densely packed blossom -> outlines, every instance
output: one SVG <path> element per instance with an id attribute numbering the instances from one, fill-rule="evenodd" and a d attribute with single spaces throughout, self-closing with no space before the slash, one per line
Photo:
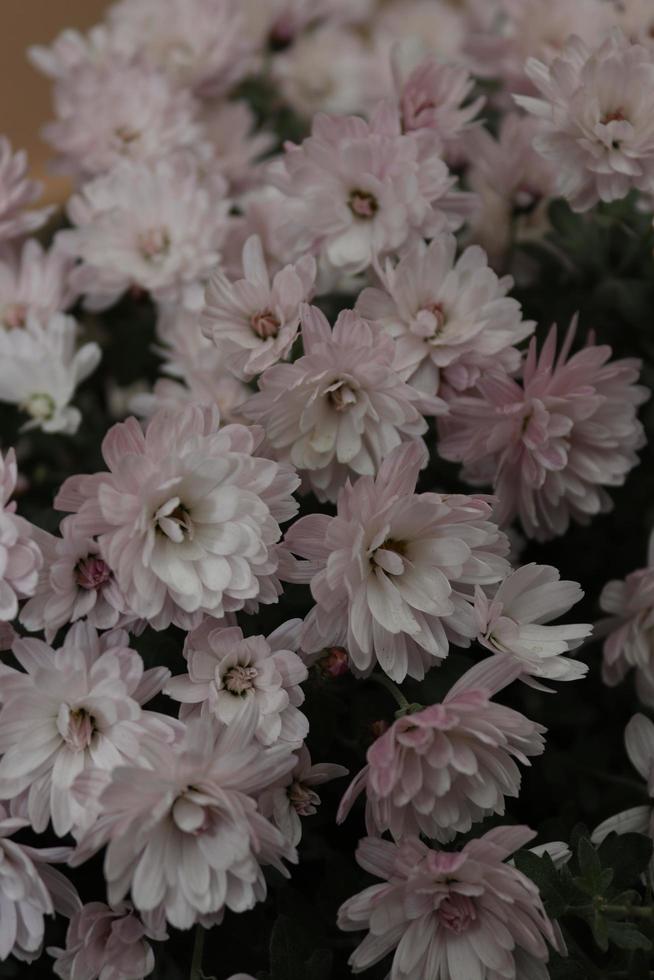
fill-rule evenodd
<path id="1" fill-rule="evenodd" d="M 27 521 L 16 513 L 16 502 L 11 500 L 16 487 L 18 472 L 14 449 L 10 449 L 4 457 L 0 453 L 0 623 L 9 622 L 15 618 L 18 612 L 18 600 L 34 594 L 38 583 L 39 571 L 43 562 L 43 556 L 35 538 L 36 529 Z"/>
<path id="2" fill-rule="evenodd" d="M 491 814 L 504 814 L 504 797 L 518 797 L 521 775 L 515 760 L 528 765 L 528 758 L 544 751 L 543 728 L 512 709 L 490 700 L 494 695 L 519 675 L 521 669 L 505 658 L 494 657 L 472 668 L 452 687 L 442 702 L 401 717 L 368 748 L 367 764 L 355 778 L 341 802 L 337 819 L 343 821 L 358 794 L 366 792 L 366 829 L 371 836 L 389 830 L 397 842 L 410 835 L 421 835 L 441 841 L 452 840 L 456 833 L 468 832 L 472 824 Z"/>
<path id="3" fill-rule="evenodd" d="M 557 192 L 569 200 L 574 210 L 585 211 L 600 200 L 607 202 L 622 198 L 633 188 L 650 193 L 654 190 L 654 129 L 650 109 L 654 88 L 654 53 L 651 48 L 630 44 L 622 34 L 616 31 L 596 49 L 589 48 L 578 36 L 569 40 L 563 52 L 550 66 L 536 59 L 527 63 L 527 73 L 542 98 L 519 96 L 517 103 L 540 119 L 542 131 L 535 139 L 535 146 L 555 167 Z"/>
<path id="4" fill-rule="evenodd" d="M 637 452 L 644 444 L 643 429 L 636 416 L 638 406 L 649 397 L 647 389 L 636 384 L 641 363 L 635 359 L 610 360 L 611 347 L 589 343 L 575 354 L 569 354 L 576 327 L 573 323 L 557 356 L 555 328 L 551 330 L 539 354 L 533 338 L 522 372 L 522 383 L 494 370 L 479 380 L 476 392 L 450 403 L 451 414 L 443 421 L 439 452 L 446 459 L 464 463 L 464 478 L 477 485 L 492 484 L 498 497 L 497 518 L 502 525 L 518 516 L 527 535 L 542 540 L 565 533 L 572 519 L 586 524 L 593 515 L 610 510 L 612 503 L 606 488 L 620 486 L 638 460 Z"/>
<path id="5" fill-rule="evenodd" d="M 41 195 L 42 188 L 40 183 L 27 177 L 27 156 L 24 150 L 14 152 L 8 139 L 0 134 L 0 242 L 28 234 L 41 227 L 52 213 L 52 208 L 28 209 Z"/>
<path id="6" fill-rule="evenodd" d="M 219 617 L 225 612 L 242 608 L 247 600 L 274 602 L 280 589 L 276 578 L 279 562 L 277 543 L 281 536 L 279 523 L 289 520 L 298 508 L 291 494 L 299 482 L 290 467 L 253 455 L 262 436 L 255 430 L 238 425 L 220 427 L 217 410 L 191 405 L 173 413 L 164 408 L 154 415 L 144 433 L 134 417 L 111 428 L 101 447 L 109 472 L 72 477 L 64 483 L 54 503 L 58 509 L 77 512 L 77 529 L 98 538 L 100 552 L 130 604 L 133 613 L 160 629 L 174 622 L 189 630 L 199 624 L 204 613 Z"/>
<path id="7" fill-rule="evenodd" d="M 500 582 L 507 570 L 508 541 L 491 519 L 491 505 L 485 497 L 414 492 L 419 471 L 426 458 L 421 445 L 412 442 L 393 451 L 382 464 L 376 479 L 365 475 L 339 492 L 336 517 L 316 513 L 302 518 L 288 530 L 284 542 L 293 553 L 308 561 L 288 573 L 296 580 L 309 582 L 316 603 L 306 620 L 302 643 L 309 653 L 333 644 L 346 647 L 355 671 L 366 676 L 377 662 L 390 677 L 401 682 L 407 675 L 420 679 L 430 666 L 447 656 L 450 641 L 465 647 L 476 634 L 472 604 L 473 586 Z"/>
<path id="8" fill-rule="evenodd" d="M 383 880 L 345 902 L 339 912 L 339 927 L 349 931 L 370 930 L 349 960 L 355 972 L 360 972 L 394 951 L 391 980 L 422 980 L 428 976 L 438 980 L 498 980 L 502 977 L 546 977 L 543 967 L 549 956 L 548 945 L 557 945 L 553 927 L 545 912 L 536 885 L 504 860 L 534 837 L 534 832 L 525 827 L 498 827 L 467 843 L 460 852 L 433 851 L 417 837 L 408 837 L 399 844 L 367 837 L 358 844 L 357 861 L 366 871 Z"/>

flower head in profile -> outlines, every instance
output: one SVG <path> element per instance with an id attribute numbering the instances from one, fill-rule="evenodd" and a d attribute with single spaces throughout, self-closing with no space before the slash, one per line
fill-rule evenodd
<path id="1" fill-rule="evenodd" d="M 357 974 L 393 953 L 392 980 L 495 980 L 499 978 L 546 977 L 544 966 L 549 956 L 548 945 L 557 947 L 555 930 L 545 911 L 536 885 L 505 860 L 515 851 L 525 846 L 536 834 L 522 826 L 500 826 L 467 843 L 459 853 L 433 850 L 416 837 L 409 837 L 397 844 L 374 837 L 360 841 L 356 857 L 360 866 L 383 881 L 346 900 L 338 912 L 339 928 L 349 931 L 370 930 L 350 958 L 350 965 Z"/>
<path id="2" fill-rule="evenodd" d="M 154 970 L 155 963 L 153 951 L 147 940 L 151 938 L 161 940 L 168 938 L 162 926 L 153 922 L 153 916 L 146 916 L 144 923 L 128 903 L 120 903 L 113 908 L 101 902 L 91 902 L 81 907 L 70 920 L 66 936 L 65 948 L 48 947 L 47 952 L 54 960 L 53 973 L 62 980 L 75 980 L 80 977 L 90 980 L 142 980 Z"/>
<path id="3" fill-rule="evenodd" d="M 141 709 L 141 704 L 159 692 L 169 673 L 164 667 L 145 671 L 140 656 L 128 646 L 128 634 L 119 630 L 100 636 L 84 622 L 71 627 L 62 646 L 55 651 L 41 640 L 29 638 L 15 641 L 12 651 L 22 670 L 3 666 L 0 720 L 0 798 L 11 799 L 28 790 L 27 811 L 31 825 L 38 833 L 44 830 L 50 818 L 58 837 L 81 827 L 88 816 L 84 806 L 74 799 L 70 789 L 77 775 L 88 768 L 107 770 L 138 756 L 140 742 L 147 733 L 173 740 L 180 725 L 175 720 Z"/>
<path id="4" fill-rule="evenodd" d="M 25 240 L 21 249 L 6 247 L 0 252 L 0 328 L 9 331 L 25 326 L 30 315 L 46 323 L 55 313 L 65 311 L 75 299 L 75 292 L 69 283 L 73 260 L 55 245 L 46 251 L 35 238 Z"/>
<path id="5" fill-rule="evenodd" d="M 475 87 L 474 79 L 463 65 L 439 62 L 433 55 L 422 60 L 403 80 L 400 66 L 396 67 L 396 87 L 398 93 L 403 132 L 418 132 L 426 129 L 436 135 L 443 150 L 460 138 L 471 126 L 484 103 L 484 97 L 469 99 Z"/>
<path id="6" fill-rule="evenodd" d="M 0 907 L 2 911 L 2 926 L 0 930 L 0 963 L 12 955 L 18 960 L 30 962 L 38 958 L 41 952 L 44 935 L 44 916 L 53 915 L 56 911 L 68 916 L 75 915 L 81 904 L 73 885 L 49 862 L 64 863 L 72 853 L 70 847 L 56 847 L 39 849 L 11 840 L 12 835 L 30 825 L 28 820 L 9 815 L 4 806 L 0 804 Z"/>
<path id="7" fill-rule="evenodd" d="M 297 761 L 293 769 L 274 785 L 264 791 L 259 798 L 259 806 L 262 811 L 295 847 L 299 844 L 302 836 L 302 818 L 314 815 L 321 801 L 315 787 L 348 774 L 348 770 L 340 765 L 328 763 L 312 764 L 311 757 L 308 749 L 304 744 L 296 754 Z"/>
<path id="8" fill-rule="evenodd" d="M 417 389 L 431 395 L 441 392 L 441 385 L 463 391 L 470 387 L 493 366 L 505 368 L 509 373 L 516 373 L 522 357 L 515 346 L 534 331 L 535 322 L 523 320 L 519 302 L 506 295 L 514 283 L 510 277 L 500 278 L 489 268 L 484 250 L 474 246 L 468 248 L 456 259 L 457 242 L 453 235 L 445 234 L 434 239 L 429 245 L 418 243 L 394 265 L 389 261 L 385 266 L 384 289 L 364 288 L 357 301 L 356 310 L 360 316 L 382 328 L 395 339 L 395 367 L 402 378 Z"/>
<path id="9" fill-rule="evenodd" d="M 198 714 L 202 717 L 212 716 L 227 725 L 254 706 L 258 718 L 256 736 L 263 745 L 272 745 L 280 740 L 299 745 L 309 732 L 308 721 L 299 708 L 305 698 L 300 685 L 307 677 L 307 668 L 294 651 L 299 647 L 301 620 L 292 620 L 277 629 L 266 638 L 259 636 L 244 637 L 239 627 L 220 628 L 209 616 L 201 625 L 187 635 L 184 648 L 189 673 L 170 678 L 163 691 L 183 704 L 179 717 L 186 719 Z"/>
<path id="10" fill-rule="evenodd" d="M 264 749 L 254 737 L 257 720 L 256 711 L 248 711 L 227 727 L 198 720 L 188 724 L 184 742 L 177 746 L 151 740 L 143 766 L 121 766 L 113 770 L 110 780 L 100 795 L 100 817 L 82 838 L 71 863 L 79 864 L 107 844 L 104 866 L 110 904 L 122 901 L 130 891 L 133 904 L 140 913 L 164 912 L 167 920 L 176 928 L 188 929 L 197 921 L 206 924 L 218 922 L 225 908 L 242 913 L 266 896 L 266 886 L 261 865 L 272 865 L 287 875 L 282 860 L 296 861 L 295 850 L 275 827 L 259 813 L 254 797 L 292 768 L 295 760 L 287 743 Z M 83 795 L 84 783 L 80 780 L 75 792 Z"/>
<path id="11" fill-rule="evenodd" d="M 381 104 L 374 112 L 370 122 L 354 116 L 342 117 L 319 114 L 314 118 L 311 136 L 298 146 L 287 144 L 284 158 L 270 168 L 271 178 L 291 200 L 299 198 L 301 207 L 289 216 L 308 246 L 315 246 L 327 268 L 344 273 L 360 273 L 378 259 L 422 237 L 432 237 L 440 231 L 460 228 L 471 201 L 470 196 L 454 191 L 456 181 L 438 155 L 435 136 L 432 147 L 412 134 L 401 134 L 398 114 L 389 105 Z"/>
<path id="12" fill-rule="evenodd" d="M 472 604 L 474 586 L 494 584 L 506 575 L 508 542 L 492 519 L 489 499 L 476 496 L 415 493 L 415 484 L 426 454 L 420 445 L 412 442 L 393 451 L 383 462 L 376 478 L 365 476 L 340 491 L 335 518 L 320 513 L 301 518 L 288 531 L 284 542 L 293 554 L 308 560 L 289 572 L 294 581 L 309 581 L 316 604 L 305 621 L 302 644 L 306 652 L 315 652 L 335 644 L 346 648 L 356 673 L 368 675 L 376 663 L 393 679 L 400 682 L 408 675 L 420 680 L 428 669 L 447 656 L 450 641 L 465 647 L 476 634 Z"/>
<path id="13" fill-rule="evenodd" d="M 267 267 L 260 238 L 252 235 L 244 245 L 242 259 L 244 278 L 232 283 L 219 267 L 207 283 L 205 307 L 203 317 L 203 333 L 218 347 L 228 368 L 240 378 L 250 379 L 289 355 L 299 327 L 301 306 L 310 299 L 316 273 L 315 260 L 309 255 L 276 273 L 272 280 Z"/>
<path id="14" fill-rule="evenodd" d="M 521 779 L 516 761 L 529 766 L 528 757 L 542 754 L 544 747 L 543 728 L 516 711 L 490 700 L 496 693 L 519 676 L 520 668 L 505 658 L 493 657 L 473 667 L 452 687 L 443 701 L 399 718 L 367 751 L 367 764 L 354 779 L 340 804 L 337 820 L 342 823 L 359 793 L 366 792 L 366 830 L 372 835 L 390 831 L 395 840 L 419 834 L 441 841 L 449 841 L 458 833 L 468 832 L 473 824 L 492 814 L 504 815 L 506 797 L 518 797 Z"/>
<path id="15" fill-rule="evenodd" d="M 649 706 L 654 706 L 654 648 L 652 644 L 654 625 L 654 532 L 651 532 L 649 542 L 647 566 L 631 572 L 623 581 L 611 580 L 604 586 L 600 598 L 601 610 L 609 615 L 597 624 L 597 634 L 605 636 L 603 648 L 603 681 L 612 687 L 621 682 L 629 671 L 634 668 L 636 675 L 636 686 L 640 699 Z"/>
<path id="16" fill-rule="evenodd" d="M 623 198 L 634 188 L 650 194 L 654 189 L 654 125 L 652 121 L 651 104 L 654 93 L 654 49 L 632 44 L 617 30 L 597 48 L 591 49 L 578 37 L 571 38 L 562 53 L 549 66 L 535 59 L 527 62 L 527 73 L 537 89 L 540 97 L 516 96 L 517 103 L 540 120 L 542 132 L 536 137 L 534 145 L 554 165 L 558 193 L 569 201 L 574 210 L 585 211 L 601 200 L 607 202 Z"/>
<path id="17" fill-rule="evenodd" d="M 476 485 L 492 484 L 498 497 L 497 518 L 502 525 L 518 517 L 527 536 L 543 541 L 566 532 L 571 519 L 587 524 L 593 515 L 610 510 L 612 503 L 606 487 L 621 486 L 638 460 L 637 452 L 644 444 L 643 428 L 637 418 L 637 407 L 649 397 L 647 389 L 636 384 L 641 362 L 634 358 L 611 361 L 611 347 L 590 342 L 570 356 L 576 325 L 574 320 L 557 357 L 555 329 L 551 330 L 539 355 L 533 338 L 522 372 L 522 383 L 496 371 L 480 379 L 475 393 L 449 401 L 450 413 L 441 423 L 440 453 L 445 459 L 464 463 L 463 477 Z"/>
<path id="18" fill-rule="evenodd" d="M 564 681 L 576 680 L 588 673 L 587 665 L 563 655 L 578 646 L 593 631 L 590 624 L 549 625 L 550 621 L 568 612 L 583 596 L 583 592 L 577 583 L 560 579 L 559 571 L 553 567 L 531 563 L 510 572 L 490 598 L 480 589 L 476 589 L 475 612 L 479 627 L 479 642 L 494 653 L 507 654 L 519 664 L 526 675 Z"/>
<path id="19" fill-rule="evenodd" d="M 183 299 L 186 292 L 199 282 L 203 282 L 217 264 L 228 224 L 229 201 L 225 198 L 226 184 L 216 174 L 209 183 L 202 180 L 195 163 L 185 156 L 149 164 L 123 160 L 108 172 L 87 183 L 68 202 L 68 213 L 74 227 L 59 234 L 58 240 L 68 253 L 80 260 L 71 279 L 89 309 L 104 309 L 111 305 L 132 285 L 151 293 L 159 302 Z"/>
<path id="20" fill-rule="evenodd" d="M 275 602 L 281 589 L 278 582 L 280 524 L 295 515 L 298 506 L 291 496 L 299 481 L 290 467 L 255 455 L 262 432 L 236 424 L 220 428 L 217 409 L 192 404 L 174 411 L 162 409 L 151 418 L 144 433 L 134 417 L 112 427 L 103 442 L 103 453 L 109 472 L 71 477 L 63 485 L 54 503 L 58 509 L 77 512 L 77 529 L 98 539 L 101 557 L 107 563 L 135 615 L 148 620 L 157 630 L 173 622 L 187 630 L 199 625 L 204 613 L 219 618 L 226 612 L 241 609 L 247 601 Z"/>
<path id="21" fill-rule="evenodd" d="M 18 600 L 33 595 L 37 587 L 40 569 L 43 562 L 41 551 L 35 539 L 35 528 L 28 521 L 16 514 L 16 502 L 10 501 L 16 486 L 18 472 L 14 449 L 10 449 L 3 457 L 0 453 L 0 623 L 9 623 L 18 615 Z"/>
<path id="22" fill-rule="evenodd" d="M 27 177 L 27 156 L 25 150 L 14 152 L 8 139 L 4 136 L 0 136 L 0 242 L 29 234 L 42 226 L 51 214 L 53 208 L 28 209 L 41 195 L 42 188 L 40 183 Z"/>
<path id="23" fill-rule="evenodd" d="M 46 320 L 40 320 L 36 314 L 28 314 L 24 329 L 0 330 L 0 400 L 16 405 L 27 417 L 22 430 L 41 428 L 44 432 L 76 433 L 82 419 L 81 411 L 70 403 L 79 384 L 95 370 L 101 358 L 101 350 L 97 343 L 89 342 L 77 347 L 78 325 L 74 318 L 55 312 Z"/>
<path id="24" fill-rule="evenodd" d="M 264 426 L 267 440 L 279 457 L 289 459 L 305 478 L 309 486 L 320 498 L 333 500 L 349 475 L 374 475 L 387 455 L 404 440 L 417 438 L 426 431 L 427 425 L 417 405 L 420 399 L 416 391 L 402 381 L 394 367 L 395 350 L 392 339 L 351 311 L 342 311 L 332 331 L 323 314 L 315 306 L 302 309 L 302 333 L 304 356 L 291 364 L 279 364 L 268 369 L 259 380 L 260 392 L 252 397 L 243 408 L 244 414 Z M 432 412 L 445 410 L 440 399 L 431 399 L 431 406 Z"/>

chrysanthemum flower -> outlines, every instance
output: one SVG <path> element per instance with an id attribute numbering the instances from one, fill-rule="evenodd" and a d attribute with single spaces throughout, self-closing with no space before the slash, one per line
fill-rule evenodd
<path id="1" fill-rule="evenodd" d="M 443 701 L 400 718 L 367 749 L 367 764 L 354 779 L 340 804 L 337 820 L 343 822 L 357 796 L 364 791 L 366 796 L 366 829 L 371 836 L 389 830 L 396 840 L 419 834 L 442 841 L 449 841 L 458 833 L 468 832 L 472 824 L 492 814 L 505 814 L 505 797 L 518 797 L 521 779 L 517 761 L 529 766 L 528 756 L 540 755 L 544 750 L 543 728 L 516 711 L 490 700 L 495 694 L 519 676 L 520 668 L 506 658 L 493 657 L 473 667 L 452 687 Z"/>
<path id="2" fill-rule="evenodd" d="M 559 195 L 567 198 L 574 210 L 585 211 L 601 200 L 607 202 L 622 198 L 633 188 L 650 193 L 654 190 L 654 125 L 651 108 L 654 91 L 654 49 L 629 43 L 619 31 L 615 31 L 598 49 L 591 49 L 578 37 L 572 37 L 561 55 L 549 66 L 532 58 L 527 64 L 527 73 L 542 97 L 518 96 L 515 101 L 541 121 L 542 133 L 536 137 L 534 144 L 537 150 L 553 163 Z"/>
<path id="3" fill-rule="evenodd" d="M 201 103 L 200 120 L 207 149 L 202 146 L 199 150 L 203 166 L 211 171 L 221 174 L 227 182 L 230 195 L 240 194 L 259 183 L 262 165 L 257 162 L 274 147 L 276 140 L 274 134 L 264 129 L 258 129 L 256 118 L 248 102 L 244 100 L 216 101 Z"/>
<path id="4" fill-rule="evenodd" d="M 39 572 L 43 562 L 41 551 L 34 538 L 35 528 L 27 521 L 16 514 L 16 503 L 10 501 L 15 489 L 18 474 L 14 449 L 9 449 L 4 458 L 0 453 L 0 623 L 8 623 L 18 615 L 18 599 L 33 595 L 37 587 Z"/>
<path id="5" fill-rule="evenodd" d="M 333 500 L 349 475 L 374 475 L 387 455 L 404 440 L 418 438 L 428 427 L 419 409 L 431 408 L 432 413 L 446 409 L 441 400 L 432 398 L 426 407 L 415 390 L 403 382 L 394 367 L 395 348 L 391 338 L 350 311 L 342 311 L 332 331 L 324 315 L 315 307 L 305 307 L 302 312 L 302 335 L 304 355 L 292 364 L 278 364 L 266 370 L 259 380 L 260 391 L 244 405 L 243 414 L 264 426 L 267 440 L 280 458 L 289 459 L 305 478 L 308 485 L 320 498 Z"/>
<path id="6" fill-rule="evenodd" d="M 480 838 L 468 842 L 460 852 L 433 851 L 417 837 L 409 837 L 399 844 L 371 837 L 360 841 L 356 860 L 368 872 L 383 880 L 346 901 L 339 910 L 338 925 L 349 932 L 369 928 L 369 933 L 349 959 L 354 972 L 361 972 L 395 950 L 390 976 L 394 980 L 490 980 L 533 977 L 542 980 L 547 976 L 548 945 L 557 946 L 554 928 L 546 914 L 535 883 L 504 861 L 533 838 L 536 833 L 523 826 L 495 827 Z"/>
<path id="7" fill-rule="evenodd" d="M 0 242 L 29 234 L 43 225 L 53 211 L 52 207 L 37 209 L 25 210 L 41 196 L 42 187 L 40 183 L 27 177 L 27 156 L 25 150 L 14 152 L 6 136 L 0 136 Z"/>
<path id="8" fill-rule="evenodd" d="M 518 516 L 527 535 L 541 541 L 565 533 L 571 519 L 587 524 L 594 514 L 611 510 L 612 502 L 605 488 L 621 485 L 638 461 L 637 452 L 644 444 L 643 428 L 637 418 L 637 407 L 649 397 L 647 389 L 636 384 L 641 362 L 634 358 L 610 361 L 611 347 L 590 343 L 570 357 L 575 327 L 574 320 L 557 358 L 556 353 L 556 331 L 553 327 L 539 355 L 532 338 L 521 383 L 495 371 L 480 379 L 477 393 L 450 401 L 450 413 L 441 423 L 440 454 L 446 459 L 464 464 L 463 477 L 476 485 L 492 483 L 498 498 L 497 518 L 501 525 Z"/>
<path id="9" fill-rule="evenodd" d="M 46 251 L 36 239 L 30 238 L 25 241 L 20 251 L 7 247 L 0 252 L 0 329 L 11 330 L 24 327 L 30 314 L 45 323 L 54 313 L 65 311 L 77 297 L 70 283 L 70 274 L 74 261 L 59 249 L 56 244 Z"/>
<path id="10" fill-rule="evenodd" d="M 413 492 L 425 454 L 420 444 L 412 443 L 395 449 L 382 464 L 376 479 L 362 476 L 354 485 L 346 484 L 339 494 L 337 516 L 315 514 L 299 519 L 287 533 L 285 543 L 291 551 L 309 561 L 289 574 L 297 581 L 309 581 L 316 604 L 305 621 L 303 648 L 310 653 L 335 644 L 346 647 L 356 673 L 368 675 L 376 662 L 396 681 L 402 681 L 407 674 L 420 680 L 428 669 L 447 655 L 450 641 L 465 647 L 476 634 L 472 605 L 473 586 L 496 583 L 506 575 L 508 542 L 491 519 L 491 505 L 485 497 Z"/>
<path id="11" fill-rule="evenodd" d="M 225 364 L 238 378 L 250 379 L 289 355 L 299 327 L 301 306 L 310 299 L 316 275 L 316 261 L 310 256 L 305 256 L 293 265 L 288 265 L 271 278 L 266 263 L 260 238 L 252 235 L 244 245 L 242 259 L 244 278 L 232 283 L 219 267 L 213 274 L 206 287 L 206 301 L 202 320 L 204 335 L 212 340 L 223 356 Z"/>
<path id="12" fill-rule="evenodd" d="M 258 717 L 256 736 L 263 745 L 272 745 L 280 740 L 299 745 L 310 731 L 308 721 L 299 708 L 305 698 L 300 685 L 307 677 L 307 668 L 294 651 L 299 647 L 301 620 L 292 620 L 277 629 L 266 638 L 259 636 L 244 637 L 239 627 L 222 628 L 209 616 L 201 625 L 187 635 L 183 651 L 188 665 L 188 673 L 170 678 L 163 692 L 182 703 L 180 718 L 185 719 L 198 715 L 204 718 L 213 716 L 227 726 L 254 705 Z"/>
<path id="13" fill-rule="evenodd" d="M 0 719 L 0 798 L 9 800 L 28 790 L 27 811 L 32 826 L 38 833 L 44 830 L 50 818 L 58 837 L 82 826 L 89 815 L 70 793 L 76 776 L 89 767 L 106 771 L 139 755 L 140 740 L 148 733 L 173 740 L 180 725 L 175 720 L 141 709 L 141 704 L 157 694 L 170 672 L 163 668 L 144 671 L 140 656 L 128 646 L 128 634 L 118 630 L 99 637 L 94 628 L 80 622 L 71 627 L 61 648 L 54 650 L 39 639 L 18 639 L 11 649 L 23 672 L 3 665 Z"/>
<path id="14" fill-rule="evenodd" d="M 444 150 L 468 130 L 485 102 L 484 96 L 469 100 L 475 85 L 474 80 L 464 65 L 442 63 L 432 56 L 424 59 L 404 78 L 399 64 L 395 66 L 396 85 L 403 132 L 427 130 L 435 134 Z"/>
<path id="15" fill-rule="evenodd" d="M 557 568 L 531 563 L 510 572 L 490 598 L 480 588 L 475 591 L 475 613 L 479 627 L 478 641 L 494 653 L 507 654 L 519 664 L 527 675 L 562 681 L 577 680 L 588 672 L 587 664 L 562 656 L 577 647 L 592 631 L 592 625 L 586 624 L 547 625 L 550 621 L 568 612 L 583 596 L 583 592 L 576 582 L 561 580 Z"/>
<path id="16" fill-rule="evenodd" d="M 161 410 L 152 417 L 144 434 L 134 417 L 111 428 L 103 443 L 103 454 L 110 472 L 68 478 L 54 502 L 57 508 L 79 513 L 77 528 L 88 535 L 97 536 L 102 557 L 109 566 L 135 614 L 160 630 L 173 622 L 188 630 L 198 625 L 205 613 L 219 618 L 226 611 L 241 609 L 248 599 L 274 603 L 280 590 L 277 580 L 279 524 L 293 517 L 298 507 L 291 494 L 300 482 L 289 466 L 254 456 L 262 435 L 261 431 L 234 424 L 220 428 L 216 409 L 191 405 L 175 412 Z"/>
<path id="17" fill-rule="evenodd" d="M 216 727 L 206 721 L 189 722 L 185 742 L 179 747 L 151 741 L 147 767 L 122 766 L 113 770 L 110 781 L 100 796 L 100 819 L 82 838 L 71 863 L 80 864 L 108 843 L 104 864 L 109 903 L 121 902 L 130 890 L 133 904 L 142 914 L 164 909 L 167 920 L 177 928 L 188 929 L 197 921 L 207 924 L 218 921 L 226 907 L 237 913 L 248 910 L 267 893 L 261 864 L 270 864 L 287 875 L 282 859 L 296 861 L 295 850 L 277 829 L 259 813 L 254 797 L 292 768 L 295 760 L 287 743 L 264 749 L 254 738 L 256 712 L 245 712 L 233 725 Z M 84 793 L 82 782 L 75 792 Z"/>
<path id="18" fill-rule="evenodd" d="M 159 301 L 172 301 L 183 297 L 186 290 L 205 280 L 216 265 L 228 225 L 229 202 L 225 199 L 226 185 L 216 174 L 209 185 L 202 181 L 194 164 L 184 157 L 160 160 L 151 165 L 123 160 L 109 172 L 88 183 L 69 200 L 68 213 L 74 228 L 60 233 L 58 239 L 65 251 L 81 260 L 72 277 L 73 286 L 83 295 L 88 309 L 104 309 L 113 304 L 125 290 L 134 285 L 150 293 Z"/>
<path id="19" fill-rule="evenodd" d="M 402 378 L 417 389 L 431 395 L 439 392 L 441 380 L 448 386 L 461 390 L 471 387 L 491 367 L 501 367 L 514 374 L 520 365 L 521 355 L 514 346 L 533 332 L 535 322 L 522 319 L 520 303 L 506 295 L 514 283 L 510 277 L 499 278 L 488 266 L 484 252 L 478 247 L 470 247 L 456 260 L 457 243 L 453 235 L 441 235 L 427 245 L 419 243 L 404 255 L 397 265 L 386 264 L 384 289 L 366 288 L 359 296 L 355 309 L 365 319 L 381 327 L 395 339 L 395 367 Z"/>

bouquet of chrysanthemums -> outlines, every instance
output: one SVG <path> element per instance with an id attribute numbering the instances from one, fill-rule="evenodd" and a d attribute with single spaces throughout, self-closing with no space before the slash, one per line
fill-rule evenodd
<path id="1" fill-rule="evenodd" d="M 373 980 L 647 980 L 654 971 L 654 536 L 654 408 L 648 401 L 654 378 L 654 3 L 644 0 L 117 0 L 88 35 L 71 28 L 28 56 L 52 84 L 53 117 L 42 133 L 73 193 L 61 208 L 43 207 L 24 152 L 0 136 L 0 977 L 76 980 L 341 980 L 358 972 Z"/>

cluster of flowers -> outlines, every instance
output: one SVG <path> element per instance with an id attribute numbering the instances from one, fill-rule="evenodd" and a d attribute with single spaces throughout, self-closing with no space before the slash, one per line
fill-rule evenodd
<path id="1" fill-rule="evenodd" d="M 46 915 L 56 910 L 70 919 L 65 949 L 49 948 L 56 976 L 139 980 L 155 968 L 149 940 L 248 909 L 267 894 L 262 866 L 296 862 L 303 821 L 320 803 L 315 786 L 347 773 L 336 763 L 311 764 L 301 685 L 323 650 L 340 647 L 354 676 L 420 680 L 455 648 L 477 644 L 491 653 L 465 673 L 438 704 L 409 706 L 375 742 L 341 803 L 339 821 L 364 793 L 367 834 L 356 855 L 362 867 L 382 880 L 341 906 L 340 927 L 370 932 L 350 960 L 357 972 L 393 953 L 392 980 L 547 977 L 548 946 L 562 948 L 534 885 L 506 860 L 535 836 L 528 828 L 501 825 L 457 850 L 442 848 L 520 793 L 520 769 L 544 750 L 543 727 L 494 699 L 509 683 L 578 680 L 587 668 L 570 654 L 592 632 L 589 624 L 550 625 L 578 602 L 582 590 L 549 565 L 518 565 L 507 533 L 516 520 L 527 539 L 547 540 L 611 507 L 610 489 L 624 483 L 645 441 L 636 411 L 646 397 L 636 359 L 617 360 L 590 336 L 578 348 L 574 321 L 559 345 L 554 327 L 540 345 L 503 272 L 511 240 L 544 233 L 546 201 L 561 193 L 578 209 L 654 188 L 654 53 L 650 5 L 638 2 L 509 0 L 451 5 L 443 0 L 120 0 L 86 37 L 70 30 L 31 58 L 53 80 L 55 117 L 44 132 L 76 189 L 49 250 L 27 236 L 49 219 L 50 209 L 29 210 L 40 192 L 5 139 L 0 144 L 0 398 L 27 414 L 26 427 L 73 434 L 83 419 L 70 400 L 101 357 L 67 310 L 102 312 L 126 295 L 152 298 L 165 376 L 132 399 L 135 416 L 111 426 L 101 447 L 107 470 L 67 478 L 53 503 L 65 515 L 55 536 L 19 517 L 12 499 L 18 477 L 13 449 L 0 456 L 0 639 L 17 666 L 0 665 L 0 958 L 40 955 Z M 651 567 L 606 587 L 606 682 L 615 684 L 633 666 L 644 703 L 654 706 L 654 573 Z M 273 154 L 275 136 L 260 128 L 238 85 L 260 71 L 311 129 L 308 137 Z M 235 614 L 282 601 L 284 583 L 308 583 L 314 603 L 306 618 L 286 621 L 268 636 L 243 634 Z M 145 667 L 129 636 L 172 625 L 184 631 L 185 674 Z M 106 901 L 83 905 L 55 863 L 81 864 L 105 847 Z M 495 494 L 416 491 L 430 454 L 461 464 L 463 481 Z M 626 733 L 631 758 L 652 784 L 654 728 L 638 715 Z M 474 76 L 501 81 L 489 97 L 502 118 L 495 136 L 482 126 Z M 24 826 L 41 833 L 49 826 L 75 845 L 38 850 L 11 839 Z M 649 808 L 637 808 L 596 831 L 652 827 Z M 325 296 L 348 296 L 333 326 L 319 306 Z M 161 691 L 180 706 L 175 716 L 145 707 Z M 297 494 L 317 497 L 322 511 L 299 517 Z"/>

